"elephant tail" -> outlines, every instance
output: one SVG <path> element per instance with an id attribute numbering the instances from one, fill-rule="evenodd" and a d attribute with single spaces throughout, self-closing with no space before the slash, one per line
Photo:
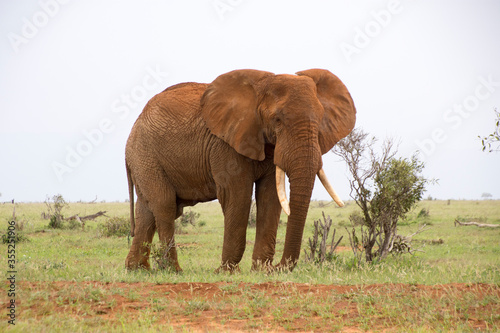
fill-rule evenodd
<path id="1" fill-rule="evenodd" d="M 132 178 L 130 169 L 128 165 L 128 163 L 126 163 L 126 168 L 128 183 L 129 192 L 130 212 L 130 222 L 131 226 L 130 235 L 132 237 L 134 237 L 135 224 L 134 207 L 134 186 Z"/>

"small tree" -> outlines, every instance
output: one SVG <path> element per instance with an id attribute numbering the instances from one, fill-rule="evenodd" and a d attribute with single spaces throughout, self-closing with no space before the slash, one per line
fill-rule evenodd
<path id="1" fill-rule="evenodd" d="M 395 238 L 397 234 L 397 225 L 398 221 L 405 218 L 407 213 L 414 207 L 417 202 L 421 200 L 427 180 L 421 176 L 424 166 L 414 155 L 411 159 L 402 158 L 396 159 L 391 159 L 388 163 L 387 167 L 380 170 L 375 177 L 375 184 L 376 190 L 372 199 L 370 208 L 372 217 L 379 220 L 374 224 L 378 227 L 380 233 L 378 245 L 379 245 L 376 255 L 383 259 L 392 250 Z"/>
<path id="2" fill-rule="evenodd" d="M 384 259 L 393 249 L 397 234 L 397 225 L 422 197 L 426 184 L 434 181 L 424 178 L 421 174 L 425 165 L 414 156 L 410 159 L 404 158 L 395 158 L 397 150 L 392 140 L 385 141 L 380 152 L 376 152 L 375 148 L 376 138 L 368 138 L 368 134 L 360 130 L 355 130 L 336 145 L 333 152 L 346 162 L 352 177 L 350 181 L 351 195 L 361 210 L 361 214 L 355 213 L 349 217 L 353 225 L 361 224 L 361 240 L 353 233 L 351 239 L 351 245 L 355 254 L 360 251 L 359 244 L 365 253 L 365 260 L 370 262 L 376 258 Z"/>
<path id="3" fill-rule="evenodd" d="M 68 205 L 61 194 L 57 194 L 52 197 L 52 203 L 49 197 L 46 198 L 45 203 L 47 207 L 48 213 L 49 219 L 50 217 L 49 227 L 54 229 L 63 227 L 63 222 L 64 218 L 62 214 L 62 209 Z"/>
<path id="4" fill-rule="evenodd" d="M 500 111 L 499 113 L 495 107 L 494 111 L 496 116 L 495 123 L 495 127 L 493 133 L 485 137 L 477 136 L 481 139 L 482 145 L 482 151 L 488 150 L 488 152 L 496 151 L 496 152 L 500 151 Z"/>

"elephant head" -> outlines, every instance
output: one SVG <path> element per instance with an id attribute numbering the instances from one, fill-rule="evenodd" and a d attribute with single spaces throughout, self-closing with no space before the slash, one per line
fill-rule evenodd
<path id="1" fill-rule="evenodd" d="M 355 124 L 356 112 L 353 101 L 347 89 L 337 76 L 326 70 L 318 69 L 311 69 L 292 75 L 276 75 L 269 72 L 253 70 L 236 70 L 219 76 L 208 86 L 201 99 L 201 114 L 211 132 L 234 148 L 239 153 L 251 159 L 261 161 L 266 158 L 266 146 L 274 151 L 274 163 L 276 167 L 277 190 L 283 210 L 289 215 L 288 219 L 284 251 L 280 266 L 294 267 L 299 257 L 304 226 L 316 175 L 318 175 L 323 184 L 336 202 L 342 206 L 342 202 L 331 187 L 322 169 L 322 155 L 330 150 L 337 142 L 350 133 Z M 290 184 L 290 202 L 286 198 L 284 185 L 285 173 L 288 175 Z"/>

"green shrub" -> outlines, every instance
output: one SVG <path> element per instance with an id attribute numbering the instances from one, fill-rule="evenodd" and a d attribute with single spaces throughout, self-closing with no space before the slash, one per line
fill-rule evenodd
<path id="1" fill-rule="evenodd" d="M 49 221 L 48 227 L 54 229 L 62 229 L 63 227 L 63 220 L 59 217 L 55 215 L 52 215 L 50 218 L 50 223 Z"/>
<path id="2" fill-rule="evenodd" d="M 429 210 L 430 209 L 422 208 L 418 214 L 417 217 L 418 218 L 426 219 L 430 217 Z"/>
<path id="3" fill-rule="evenodd" d="M 175 233 L 177 234 L 181 234 L 185 232 L 184 229 L 189 225 L 193 225 L 191 226 L 196 227 L 196 222 L 197 220 L 200 216 L 200 214 L 190 210 L 186 211 L 188 212 L 182 214 L 179 218 L 175 220 Z"/>
<path id="4" fill-rule="evenodd" d="M 49 228 L 58 229 L 63 229 L 63 224 L 64 218 L 62 214 L 62 209 L 68 206 L 61 194 L 57 194 L 52 197 L 52 203 L 50 198 L 48 196 L 45 202 L 48 210 L 48 216 L 50 216 L 50 221 L 48 225 Z"/>
<path id="5" fill-rule="evenodd" d="M 102 224 L 98 225 L 99 234 L 104 237 L 119 236 L 127 236 L 130 232 L 130 223 L 129 219 L 121 217 L 110 217 Z"/>
<path id="6" fill-rule="evenodd" d="M 168 254 L 171 248 L 175 247 L 175 242 L 174 244 L 173 238 L 168 244 L 164 243 L 155 243 L 151 244 L 145 243 L 150 249 L 150 256 L 153 270 L 162 270 L 175 271 L 175 269 L 172 265 Z"/>
<path id="7" fill-rule="evenodd" d="M 396 151 L 393 140 L 386 140 L 379 154 L 375 148 L 376 138 L 371 138 L 363 130 L 355 129 L 335 146 L 333 152 L 344 160 L 347 164 L 353 180 L 350 180 L 350 184 L 352 196 L 361 210 L 361 214 L 353 214 L 350 218 L 354 226 L 362 221 L 363 227 L 361 231 L 362 247 L 365 252 L 365 261 L 370 262 L 376 259 L 385 259 L 393 247 L 393 241 L 397 234 L 397 227 L 407 216 L 412 209 L 422 198 L 426 185 L 435 183 L 435 180 L 427 179 L 423 176 L 424 163 L 418 160 L 418 156 L 414 155 L 410 158 L 396 158 Z M 352 243 L 353 250 L 356 244 Z M 352 240 L 355 236 L 353 230 Z"/>
<path id="8" fill-rule="evenodd" d="M 29 238 L 22 233 L 17 232 L 14 237 L 9 237 L 8 234 L 3 234 L 1 235 L 1 239 L 3 244 L 8 244 L 12 242 L 10 239 L 14 238 L 14 243 L 18 243 L 22 242 L 29 241 Z"/>
<path id="9" fill-rule="evenodd" d="M 77 229 L 78 228 L 82 228 L 82 223 L 78 221 L 75 219 L 70 219 L 65 227 L 71 230 Z"/>

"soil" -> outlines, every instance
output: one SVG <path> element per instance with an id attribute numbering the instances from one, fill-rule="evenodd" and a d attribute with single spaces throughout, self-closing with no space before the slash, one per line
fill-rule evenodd
<path id="1" fill-rule="evenodd" d="M 366 311 L 361 311 L 359 300 L 352 299 L 349 295 L 391 295 L 399 301 L 408 295 L 416 299 L 430 299 L 442 304 L 444 299 L 450 296 L 458 301 L 473 297 L 479 300 L 495 298 L 493 302 L 484 302 L 458 314 L 453 320 L 459 320 L 473 330 L 491 329 L 491 324 L 480 318 L 480 313 L 490 313 L 496 328 L 500 326 L 499 306 L 500 286 L 477 284 L 417 285 L 397 284 L 367 285 L 316 285 L 281 282 L 256 284 L 223 282 L 215 283 L 188 283 L 166 284 L 138 283 L 75 282 L 69 281 L 47 282 L 35 282 L 21 281 L 19 284 L 25 295 L 40 292 L 46 295 L 38 300 L 32 297 L 26 305 L 35 317 L 43 317 L 45 313 L 38 313 L 37 307 L 45 304 L 45 312 L 48 303 L 53 307 L 49 312 L 68 315 L 79 319 L 98 316 L 107 322 L 120 324 L 124 317 L 131 321 L 153 312 L 156 317 L 155 325 L 171 325 L 176 331 L 213 332 L 239 332 L 256 331 L 279 332 L 291 331 L 300 332 L 311 332 L 339 331 L 346 332 L 379 331 L 388 332 L 406 330 L 397 321 L 380 319 L 382 312 L 375 312 L 367 328 L 359 316 L 366 316 Z M 304 300 L 322 300 L 330 306 L 331 315 L 327 321 L 323 314 L 311 310 L 304 316 L 286 301 L 295 298 L 300 302 Z M 297 311 L 298 315 L 292 317 L 289 313 L 281 320 L 271 313 L 281 304 L 286 304 L 285 312 Z M 258 298 L 266 299 L 259 307 L 240 304 Z M 90 313 L 83 313 L 75 307 L 76 303 L 84 303 L 91 309 Z M 101 297 L 82 296 L 87 292 L 81 290 L 100 290 Z M 443 309 L 444 314 L 457 309 L 457 305 L 443 302 L 448 309 Z M 159 301 L 163 307 L 151 309 Z M 384 306 L 377 303 L 371 300 L 375 308 Z M 422 310 L 414 309 L 418 317 Z M 22 297 L 18 305 L 22 308 Z M 250 309 L 253 313 L 242 313 Z M 297 309 L 304 305 L 297 304 Z"/>

